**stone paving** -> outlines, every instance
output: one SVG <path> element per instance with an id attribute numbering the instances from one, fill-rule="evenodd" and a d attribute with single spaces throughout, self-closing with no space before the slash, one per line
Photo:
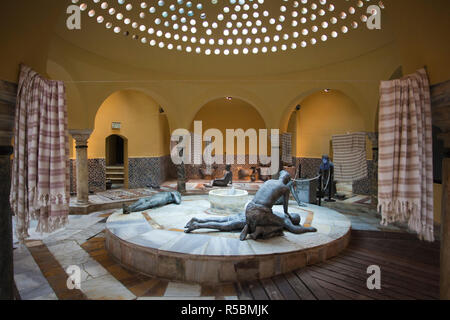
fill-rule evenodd
<path id="1" fill-rule="evenodd" d="M 15 242 L 14 259 L 14 276 L 17 288 L 22 299 L 37 300 L 72 299 L 204 299 L 237 299 L 236 288 L 232 285 L 219 286 L 212 288 L 207 286 L 189 285 L 149 277 L 123 269 L 119 264 L 110 257 L 106 251 L 104 233 L 106 218 L 116 210 L 106 210 L 84 215 L 70 215 L 69 224 L 63 229 L 51 234 L 43 235 L 35 232 L 36 223 L 32 222 L 30 229 L 30 239 L 23 246 Z M 332 207 L 347 216 L 352 222 L 352 227 L 361 230 L 380 230 L 379 220 L 366 206 L 351 204 L 345 207 Z M 73 264 L 80 265 L 82 279 L 81 290 L 68 290 L 66 284 L 68 275 L 64 274 L 67 267 Z M 403 226 L 395 226 L 391 231 L 404 231 Z"/>

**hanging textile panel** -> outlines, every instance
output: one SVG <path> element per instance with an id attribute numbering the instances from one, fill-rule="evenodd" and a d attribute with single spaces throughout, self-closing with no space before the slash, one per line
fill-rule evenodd
<path id="1" fill-rule="evenodd" d="M 26 66 L 21 66 L 16 109 L 14 147 L 10 201 L 16 220 L 16 233 L 20 241 L 27 239 L 30 218 L 38 221 L 37 232 L 51 232 L 64 226 L 68 221 L 70 195 L 69 186 L 69 156 L 67 122 L 67 114 L 65 98 L 65 87 L 63 82 L 47 80 Z"/>
<path id="2" fill-rule="evenodd" d="M 382 215 L 382 225 L 398 221 L 407 221 L 410 229 L 418 233 L 420 238 L 429 241 L 434 241 L 433 224 L 433 175 L 432 152 L 432 124 L 430 94 L 429 82 L 425 69 L 421 69 L 416 73 L 397 80 L 381 82 L 380 89 L 379 142 L 379 189 L 378 193 L 379 205 Z"/>
<path id="3" fill-rule="evenodd" d="M 366 151 L 366 132 L 359 132 L 343 135 L 334 135 L 332 138 L 334 173 L 335 180 L 339 182 L 354 182 L 368 177 L 368 173 Z"/>

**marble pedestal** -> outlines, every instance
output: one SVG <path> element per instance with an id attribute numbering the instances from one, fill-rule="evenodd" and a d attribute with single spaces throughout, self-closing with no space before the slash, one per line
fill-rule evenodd
<path id="1" fill-rule="evenodd" d="M 291 201 L 289 210 L 300 214 L 303 222 L 312 220 L 312 226 L 318 229 L 318 233 L 309 233 L 301 235 L 295 235 L 286 231 L 283 236 L 266 240 L 248 240 L 243 242 L 239 240 L 240 231 L 229 233 L 207 230 L 198 230 L 191 234 L 184 234 L 184 225 L 193 217 L 212 217 L 208 214 L 209 202 L 206 196 L 184 197 L 181 206 L 171 205 L 152 210 L 124 215 L 119 210 L 109 217 L 106 228 L 106 248 L 110 255 L 124 267 L 151 276 L 176 281 L 205 284 L 228 283 L 268 278 L 293 271 L 302 267 L 324 261 L 339 254 L 349 244 L 351 223 L 346 217 L 330 209 L 309 205 L 304 210 Z M 282 212 L 282 206 L 275 206 L 273 210 Z"/>

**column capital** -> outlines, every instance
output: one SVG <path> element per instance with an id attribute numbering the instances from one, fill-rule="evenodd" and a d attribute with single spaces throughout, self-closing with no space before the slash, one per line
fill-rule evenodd
<path id="1" fill-rule="evenodd" d="M 93 130 L 89 129 L 85 129 L 79 130 L 80 129 L 75 129 L 73 130 L 69 130 L 69 132 L 72 136 L 73 138 L 76 142 L 76 146 L 79 147 L 83 147 L 87 146 L 87 141 L 92 133 Z"/>

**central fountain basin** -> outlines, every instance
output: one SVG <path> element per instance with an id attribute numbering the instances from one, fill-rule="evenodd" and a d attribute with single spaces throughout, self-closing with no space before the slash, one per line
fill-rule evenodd
<path id="1" fill-rule="evenodd" d="M 209 192 L 209 199 L 211 206 L 210 211 L 213 213 L 223 215 L 231 215 L 243 212 L 248 201 L 248 192 L 244 190 L 234 189 L 217 189 Z"/>

